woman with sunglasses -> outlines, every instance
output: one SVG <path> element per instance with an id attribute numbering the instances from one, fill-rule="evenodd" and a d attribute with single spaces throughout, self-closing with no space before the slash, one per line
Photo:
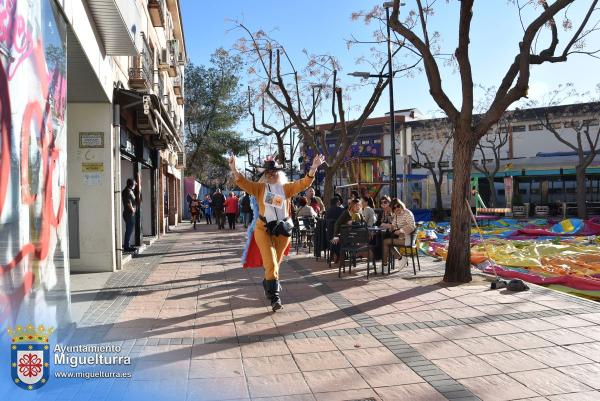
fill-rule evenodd
<path id="1" fill-rule="evenodd" d="M 385 223 L 380 226 L 387 229 L 391 232 L 392 236 L 393 237 L 384 239 L 383 244 L 383 264 L 388 264 L 389 252 L 390 245 L 406 245 L 406 240 L 415 229 L 416 227 L 414 217 L 411 211 L 407 209 L 404 203 L 398 199 L 393 199 L 390 203 L 392 211 L 392 218 L 391 223 L 387 224 Z M 393 246 L 393 252 L 397 257 L 401 258 L 401 255 L 397 249 Z"/>
<path id="2" fill-rule="evenodd" d="M 380 204 L 382 212 L 378 214 L 377 220 L 374 226 L 380 226 L 385 223 L 389 224 L 392 220 L 392 211 L 390 207 L 390 202 L 391 200 L 389 196 L 385 195 L 380 199 Z"/>

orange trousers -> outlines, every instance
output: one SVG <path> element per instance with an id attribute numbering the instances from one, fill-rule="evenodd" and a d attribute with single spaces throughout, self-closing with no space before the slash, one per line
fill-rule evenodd
<path id="1" fill-rule="evenodd" d="M 260 252 L 265 272 L 265 280 L 275 280 L 279 279 L 279 267 L 285 252 L 291 241 L 291 237 L 279 236 L 272 236 L 267 233 L 263 220 L 259 220 L 256 225 L 254 236 L 255 240 Z"/>

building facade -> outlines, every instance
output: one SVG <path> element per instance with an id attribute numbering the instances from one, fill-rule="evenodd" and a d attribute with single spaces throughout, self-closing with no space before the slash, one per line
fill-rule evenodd
<path id="1" fill-rule="evenodd" d="M 560 140 L 546 127 L 552 127 L 564 141 L 577 145 L 577 130 L 581 132 L 581 149 L 588 153 L 595 142 L 600 145 L 597 139 L 600 134 L 600 103 L 581 103 L 543 108 L 518 109 L 506 112 L 503 120 L 482 139 L 483 148 L 476 150 L 473 161 L 477 167 L 472 169 L 472 178 L 487 205 L 492 199 L 491 191 L 495 191 L 496 207 L 510 206 L 513 200 L 523 204 L 554 206 L 560 203 L 571 203 L 576 201 L 577 184 L 575 174 L 578 158 L 575 151 Z M 432 209 L 435 205 L 435 191 L 430 170 L 425 168 L 423 154 L 429 154 L 431 163 L 440 164 L 444 172 L 444 181 L 442 190 L 443 206 L 450 209 L 450 196 L 452 185 L 452 170 L 451 143 L 439 160 L 440 152 L 450 132 L 446 119 L 423 119 L 404 124 L 411 139 L 411 173 L 427 177 L 415 184 L 413 190 L 418 193 L 424 207 Z M 586 198 L 588 202 L 600 202 L 600 157 L 596 156 L 586 171 Z M 497 158 L 499 167 L 492 190 L 483 170 L 493 171 Z M 514 195 L 507 199 L 505 192 L 505 182 Z M 586 139 L 585 130 L 589 130 L 591 142 Z M 417 147 L 421 157 L 418 164 Z M 495 146 L 497 154 L 493 151 Z"/>
<path id="2" fill-rule="evenodd" d="M 138 181 L 135 244 L 141 245 L 163 233 L 181 220 L 182 203 L 184 66 L 187 59 L 178 0 L 50 0 L 28 1 L 0 0 L 0 311 L 3 336 L 7 325 L 32 323 L 64 328 L 69 322 L 69 276 L 71 272 L 118 271 L 126 257 L 122 251 L 123 222 L 121 192 L 128 178 Z"/>
<path id="3" fill-rule="evenodd" d="M 564 141 L 577 144 L 577 130 L 581 131 L 581 147 L 584 152 L 590 152 L 590 147 L 596 140 L 596 149 L 600 149 L 600 125 L 600 103 L 595 102 L 539 108 L 519 109 L 507 112 L 501 121 L 482 140 L 483 147 L 475 151 L 472 178 L 485 202 L 490 203 L 494 190 L 497 208 L 512 204 L 513 200 L 531 205 L 552 205 L 575 202 L 577 189 L 575 174 L 578 158 L 574 150 L 556 137 L 546 126 L 553 127 Z M 442 184 L 442 206 L 449 210 L 452 187 L 452 143 L 450 123 L 444 118 L 426 119 L 415 109 L 396 110 L 396 158 L 397 172 L 396 183 L 398 196 L 414 209 L 433 209 L 436 205 L 436 193 L 431 168 L 439 175 L 441 168 Z M 335 184 L 343 188 L 356 182 L 366 176 L 371 181 L 379 181 L 381 188 L 380 194 L 389 193 L 390 178 L 389 171 L 391 137 L 389 131 L 389 117 L 375 117 L 367 120 L 360 133 L 348 152 L 347 160 L 355 159 L 358 167 L 341 169 Z M 586 168 L 586 200 L 591 203 L 600 202 L 600 157 L 595 157 L 590 166 Z M 371 151 L 373 156 L 387 158 L 381 173 L 374 175 L 367 171 Z M 497 158 L 499 166 L 493 189 L 482 170 L 492 171 Z M 332 151 L 337 147 L 335 130 L 327 136 L 327 145 Z M 513 193 L 507 203 L 505 183 Z M 589 129 L 590 143 L 581 129 Z M 313 152 L 307 149 L 308 163 Z M 320 125 L 321 130 L 327 130 L 330 125 Z M 362 168 L 360 174 L 350 172 Z"/>
<path id="4" fill-rule="evenodd" d="M 387 116 L 366 119 L 360 131 L 344 156 L 344 161 L 335 178 L 334 182 L 335 190 L 345 196 L 352 190 L 366 191 L 373 197 L 389 194 L 391 177 L 391 138 L 389 125 L 391 117 Z M 403 171 L 402 164 L 407 160 L 404 156 L 410 147 L 410 143 L 407 138 L 405 124 L 421 117 L 417 109 L 408 109 L 395 111 L 396 137 L 396 151 L 397 175 L 396 180 L 398 193 L 402 191 Z M 319 152 L 326 154 L 336 154 L 338 146 L 338 129 L 331 130 L 331 124 L 317 125 L 318 130 L 326 133 L 325 143 L 328 151 L 319 148 Z M 310 164 L 315 153 L 305 140 L 303 144 L 304 171 L 308 171 Z M 319 170 L 315 185 L 321 186 L 324 176 L 324 172 Z"/>

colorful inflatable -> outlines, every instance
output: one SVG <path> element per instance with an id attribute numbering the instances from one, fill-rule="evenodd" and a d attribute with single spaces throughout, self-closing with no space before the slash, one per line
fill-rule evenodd
<path id="1" fill-rule="evenodd" d="M 600 219 L 581 220 L 573 218 L 560 221 L 550 221 L 539 219 L 523 222 L 506 218 L 490 222 L 484 227 L 472 229 L 471 250 L 471 264 L 487 273 L 492 273 L 495 266 L 497 274 L 507 279 L 518 278 L 536 284 L 544 285 L 562 291 L 593 299 L 600 299 Z M 419 246 L 422 252 L 438 258 L 446 258 L 448 239 L 451 234 L 448 224 L 437 224 L 429 222 L 420 227 L 422 231 L 419 235 Z M 482 245 L 482 237 L 486 245 Z"/>

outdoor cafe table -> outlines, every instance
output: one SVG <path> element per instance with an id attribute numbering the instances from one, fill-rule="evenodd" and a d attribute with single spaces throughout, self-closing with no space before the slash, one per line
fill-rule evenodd
<path id="1" fill-rule="evenodd" d="M 381 227 L 374 226 L 372 227 L 368 227 L 368 231 L 370 232 L 372 238 L 372 242 L 371 244 L 373 248 L 374 258 L 374 262 L 377 260 L 382 258 L 383 247 L 384 235 L 388 230 Z M 382 267 L 382 273 L 383 271 L 383 265 Z M 376 268 L 375 271 L 376 273 Z"/>

